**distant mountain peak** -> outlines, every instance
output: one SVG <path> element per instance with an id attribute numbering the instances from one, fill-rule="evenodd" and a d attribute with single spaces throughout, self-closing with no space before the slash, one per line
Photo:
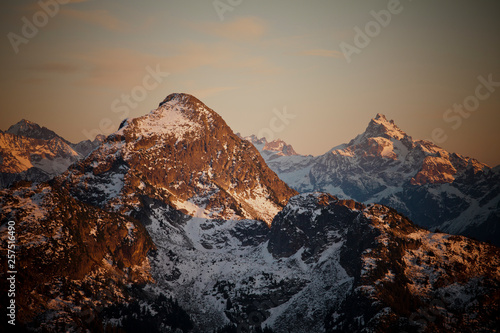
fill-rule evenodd
<path id="1" fill-rule="evenodd" d="M 37 125 L 37 124 L 28 120 L 23 118 L 24 119 L 20 119 L 22 120 L 18 122 L 21 124 L 33 124 Z"/>
<path id="2" fill-rule="evenodd" d="M 9 129 L 5 132 L 12 134 L 31 138 L 36 139 L 50 140 L 56 138 L 60 139 L 69 145 L 71 143 L 57 134 L 53 131 L 45 127 L 43 127 L 31 121 L 23 119 L 17 123 L 9 127 Z"/>
<path id="3" fill-rule="evenodd" d="M 264 145 L 268 143 L 267 139 L 265 137 L 259 138 L 254 134 L 244 137 L 238 132 L 236 134 L 239 138 L 250 142 L 260 151 Z"/>
<path id="4" fill-rule="evenodd" d="M 272 155 L 276 157 L 279 156 L 289 156 L 300 155 L 295 152 L 292 146 L 281 139 L 277 139 L 272 141 L 267 141 L 266 137 L 259 138 L 253 134 L 249 136 L 244 137 L 239 133 L 235 134 L 242 139 L 251 142 L 258 150 L 261 154 L 265 153 L 268 155 Z"/>
<path id="5" fill-rule="evenodd" d="M 380 137 L 388 139 L 392 139 L 401 140 L 408 136 L 408 135 L 397 126 L 393 120 L 388 120 L 384 114 L 378 113 L 375 117 L 376 118 L 372 118 L 365 131 L 350 142 L 349 145 L 356 145 L 367 140 L 367 139 Z"/>
<path id="6" fill-rule="evenodd" d="M 394 122 L 393 120 L 388 120 L 385 115 L 378 113 L 375 118 L 371 120 L 367 128 L 367 131 L 371 130 L 375 133 L 380 134 L 384 134 L 396 139 L 401 139 L 408 135 L 400 129 Z"/>
<path id="7" fill-rule="evenodd" d="M 261 150 L 274 152 L 278 155 L 283 156 L 289 156 L 298 155 L 293 148 L 293 147 L 282 140 L 281 139 L 277 139 L 270 142 L 267 142 Z"/>

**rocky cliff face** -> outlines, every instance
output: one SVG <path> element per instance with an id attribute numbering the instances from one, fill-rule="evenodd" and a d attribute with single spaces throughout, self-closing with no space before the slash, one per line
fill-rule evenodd
<path id="1" fill-rule="evenodd" d="M 269 158 L 263 154 L 269 166 L 289 185 L 300 192 L 306 192 L 315 190 L 324 191 L 345 198 L 349 198 L 366 203 L 376 202 L 388 205 L 407 215 L 418 224 L 430 228 L 437 228 L 451 233 L 467 235 L 498 243 L 500 215 L 500 173 L 477 160 L 446 151 L 428 141 L 414 140 L 383 115 L 378 114 L 369 124 L 366 130 L 348 143 L 335 147 L 325 154 L 317 157 L 307 156 L 281 156 Z"/>
<path id="2" fill-rule="evenodd" d="M 73 166 L 59 180 L 76 198 L 104 208 L 122 212 L 138 213 L 144 205 L 145 197 L 163 202 L 184 213 L 192 216 L 229 219 L 248 218 L 261 220 L 270 223 L 274 216 L 296 192 L 283 183 L 267 166 L 257 150 L 249 143 L 236 136 L 219 115 L 192 96 L 184 94 L 171 94 L 161 103 L 157 109 L 142 117 L 125 121 L 119 131 L 109 136 L 101 147 L 96 150 L 80 163 Z"/>
<path id="3" fill-rule="evenodd" d="M 2 246 L 2 252 L 7 252 L 9 234 L 7 227 L 7 221 L 14 221 L 16 252 L 16 298 L 18 323 L 31 323 L 43 327 L 47 322 L 51 323 L 52 328 L 79 323 L 85 328 L 84 318 L 104 307 L 129 301 L 131 297 L 127 284 L 142 284 L 153 281 L 149 271 L 149 261 L 145 255 L 155 247 L 143 225 L 132 218 L 107 212 L 80 202 L 71 197 L 67 192 L 47 184 L 34 185 L 29 183 L 23 183 L 9 189 L 0 190 L 0 205 L 2 209 L 0 213 L 0 242 Z M 2 294 L 7 295 L 7 286 L 4 282 L 7 274 L 5 269 L 2 273 Z"/>
<path id="4" fill-rule="evenodd" d="M 351 200 L 340 200 L 326 193 L 300 194 L 290 199 L 288 204 L 274 219 L 270 230 L 262 223 L 250 220 L 230 221 L 183 217 L 172 218 L 158 205 L 151 210 L 152 222 L 147 228 L 158 248 L 151 260 L 152 273 L 160 290 L 171 290 L 183 308 L 189 309 L 195 318 L 195 330 L 212 330 L 230 322 L 234 329 L 245 331 L 267 326 L 278 332 L 335 332 L 372 330 L 377 331 L 471 331 L 480 327 L 488 332 L 498 319 L 495 313 L 500 297 L 498 293 L 500 260 L 498 248 L 462 237 L 428 232 L 418 227 L 392 209 L 381 205 L 365 206 Z"/>
<path id="5" fill-rule="evenodd" d="M 284 332 L 291 327 L 300 327 L 299 331 L 356 332 L 369 331 L 421 331 L 425 332 L 442 331 L 458 332 L 483 330 L 488 331 L 494 328 L 498 321 L 495 311 L 499 307 L 500 293 L 498 294 L 500 253 L 496 247 L 462 237 L 430 232 L 420 229 L 393 209 L 380 205 L 365 206 L 351 201 L 341 201 L 329 195 L 318 193 L 297 196 L 291 199 L 288 206 L 275 217 L 269 236 L 268 250 L 276 258 L 292 258 L 303 261 L 304 265 L 315 263 L 320 264 L 327 253 L 331 256 L 328 263 L 342 268 L 346 275 L 344 280 L 349 286 L 344 299 L 330 300 L 329 309 L 321 329 L 313 324 L 321 310 L 311 301 L 295 300 L 295 308 L 275 322 L 274 328 Z M 469 290 L 481 290 L 489 292 L 466 296 Z M 326 279 L 322 286 L 326 291 L 334 280 Z M 317 271 L 312 271 L 310 276 L 314 276 Z"/>

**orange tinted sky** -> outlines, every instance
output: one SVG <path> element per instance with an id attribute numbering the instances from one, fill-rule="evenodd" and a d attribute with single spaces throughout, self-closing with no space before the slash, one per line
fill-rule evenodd
<path id="1" fill-rule="evenodd" d="M 433 129 L 442 128 L 434 137 L 443 148 L 477 158 L 493 166 L 500 164 L 500 87 L 494 82 L 500 82 L 500 5 L 498 1 L 356 1 L 213 0 L 205 1 L 58 0 L 40 1 L 10 1 L 2 3 L 0 27 L 4 36 L 1 46 L 0 129 L 4 130 L 22 118 L 34 121 L 75 142 L 102 130 L 107 134 L 115 130 L 124 116 L 137 117 L 150 111 L 167 95 L 173 92 L 185 92 L 195 95 L 221 115 L 234 131 L 246 134 L 270 133 L 292 144 L 299 153 L 318 155 L 364 131 L 370 119 L 381 112 L 416 139 L 431 139 Z M 286 124 L 273 119 L 285 111 L 296 118 L 286 120 Z M 465 109 L 446 110 L 465 102 L 471 111 Z M 487 87 L 478 77 L 493 81 Z M 45 12 L 40 3 L 47 4 Z"/>

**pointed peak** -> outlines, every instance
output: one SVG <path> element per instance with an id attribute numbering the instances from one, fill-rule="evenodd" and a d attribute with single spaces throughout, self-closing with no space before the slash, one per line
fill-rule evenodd
<path id="1" fill-rule="evenodd" d="M 10 128 L 14 129 L 31 127 L 34 128 L 42 128 L 36 123 L 35 123 L 23 118 L 18 122 L 10 127 L 9 130 Z"/>
<path id="2" fill-rule="evenodd" d="M 375 118 L 371 120 L 365 132 L 371 136 L 380 136 L 390 138 L 400 139 L 404 138 L 407 134 L 400 129 L 394 122 L 393 120 L 388 121 L 385 115 L 378 113 Z"/>
<path id="3" fill-rule="evenodd" d="M 374 120 L 383 120 L 387 121 L 387 120 L 386 116 L 380 113 L 377 113 L 376 118 L 375 116 Z"/>
<path id="4" fill-rule="evenodd" d="M 401 140 L 408 136 L 405 132 L 400 129 L 394 122 L 393 120 L 387 120 L 386 116 L 380 113 L 377 113 L 376 117 L 372 118 L 365 131 L 365 132 L 359 135 L 348 144 L 348 146 L 358 144 L 369 138 L 373 138 L 380 137 L 388 139 L 392 139 Z"/>
<path id="5" fill-rule="evenodd" d="M 372 121 L 379 124 L 382 123 L 388 124 L 390 127 L 391 125 L 395 126 L 395 124 L 393 120 L 388 120 L 386 116 L 384 114 L 378 113 L 377 114 L 374 119 L 373 117 L 372 120 Z"/>

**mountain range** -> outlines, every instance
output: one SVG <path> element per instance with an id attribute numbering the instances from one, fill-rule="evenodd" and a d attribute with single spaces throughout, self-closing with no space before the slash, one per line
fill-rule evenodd
<path id="1" fill-rule="evenodd" d="M 279 145 L 293 151 L 290 145 L 283 142 L 274 143 L 252 136 L 246 138 L 258 148 L 271 169 L 290 186 L 300 192 L 322 191 L 347 199 L 352 199 L 365 203 L 381 203 L 396 209 L 421 226 L 454 234 L 464 235 L 500 245 L 500 166 L 493 168 L 472 158 L 449 152 L 428 141 L 414 139 L 403 131 L 392 121 L 387 120 L 384 115 L 379 114 L 370 121 L 365 131 L 357 136 L 348 143 L 337 146 L 322 155 L 316 156 L 279 153 L 265 147 Z"/>
<path id="2" fill-rule="evenodd" d="M 301 156 L 283 142 L 252 144 L 234 133 L 219 115 L 192 95 L 171 93 L 156 109 L 141 117 L 125 120 L 117 131 L 104 139 L 83 157 L 76 160 L 64 171 L 45 181 L 20 181 L 0 190 L 0 244 L 5 257 L 9 236 L 8 221 L 15 221 L 17 285 L 16 298 L 18 327 L 34 331 L 56 331 L 251 332 L 436 332 L 495 332 L 500 320 L 500 250 L 494 245 L 464 237 L 425 230 L 394 209 L 378 203 L 366 204 L 323 192 L 298 193 L 272 170 L 272 161 L 295 160 L 314 166 L 319 157 Z M 4 269 L 0 274 L 0 292 L 5 295 L 9 287 Z M 344 151 L 363 142 L 362 138 L 337 150 Z M 26 136 L 8 133 L 25 141 Z M 383 155 L 394 156 L 387 149 Z M 3 309 L 8 299 L 2 297 Z M 386 123 L 380 115 L 376 121 Z"/>

